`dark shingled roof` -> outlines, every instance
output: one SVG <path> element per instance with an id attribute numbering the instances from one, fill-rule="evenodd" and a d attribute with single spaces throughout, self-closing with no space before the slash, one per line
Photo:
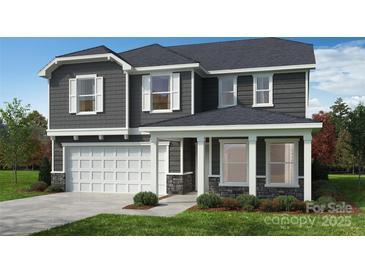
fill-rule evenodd
<path id="1" fill-rule="evenodd" d="M 277 38 L 261 38 L 257 39 L 210 43 L 175 46 L 169 48 L 179 53 L 194 59 L 198 60 L 203 67 L 208 70 L 238 69 L 243 68 L 268 67 L 275 66 L 297 65 L 302 64 L 314 64 L 315 60 L 313 46 L 309 44 L 298 42 Z"/>
<path id="2" fill-rule="evenodd" d="M 112 53 L 118 56 L 118 54 L 113 51 L 105 46 L 103 45 L 101 46 L 99 46 L 87 49 L 74 52 L 58 56 L 55 57 L 68 57 L 77 56 L 88 55 L 99 54 Z"/>
<path id="3" fill-rule="evenodd" d="M 315 60 L 313 46 L 309 44 L 277 38 L 260 38 L 256 39 L 196 44 L 165 47 L 158 44 L 154 44 L 123 52 L 118 54 L 105 46 L 96 47 L 58 56 L 56 57 L 65 57 L 109 53 L 113 53 L 121 58 L 131 65 L 137 67 L 156 66 L 195 63 L 199 63 L 207 70 L 216 70 L 235 69 L 293 65 L 310 64 L 314 64 Z"/>
<path id="4" fill-rule="evenodd" d="M 133 66 L 140 67 L 149 66 L 172 65 L 177 64 L 181 64 L 196 63 L 196 61 L 184 56 L 158 44 L 154 44 L 128 51 L 120 53 L 119 56 Z"/>
<path id="5" fill-rule="evenodd" d="M 143 126 L 153 127 L 184 126 L 193 126 L 226 125 L 241 125 L 264 124 L 276 124 L 299 123 L 318 123 L 310 119 L 297 117 L 272 111 L 244 107 L 239 105 L 231 107 L 222 108 L 204 112 L 198 113 L 194 115 L 187 116 L 144 125 Z"/>

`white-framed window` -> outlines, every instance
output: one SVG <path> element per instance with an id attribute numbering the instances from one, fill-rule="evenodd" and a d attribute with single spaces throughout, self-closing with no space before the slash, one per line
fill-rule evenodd
<path id="1" fill-rule="evenodd" d="M 76 78 L 69 79 L 69 113 L 75 113 L 78 115 L 91 114 L 95 114 L 103 111 L 103 77 L 97 77 L 97 75 L 77 75 Z"/>
<path id="2" fill-rule="evenodd" d="M 220 185 L 233 186 L 244 186 L 248 185 L 248 143 L 246 139 L 220 139 L 220 168 L 221 180 Z"/>
<path id="3" fill-rule="evenodd" d="M 142 111 L 149 111 L 153 113 L 160 112 L 171 112 L 174 110 L 180 110 L 180 73 L 154 73 L 150 75 L 142 75 Z"/>
<path id="4" fill-rule="evenodd" d="M 266 186 L 281 187 L 298 187 L 298 139 L 266 139 Z"/>
<path id="5" fill-rule="evenodd" d="M 219 108 L 222 108 L 236 105 L 237 103 L 237 76 L 222 76 L 220 77 L 219 78 Z"/>
<path id="6" fill-rule="evenodd" d="M 272 107 L 273 105 L 273 74 L 255 74 L 253 77 L 253 107 Z"/>

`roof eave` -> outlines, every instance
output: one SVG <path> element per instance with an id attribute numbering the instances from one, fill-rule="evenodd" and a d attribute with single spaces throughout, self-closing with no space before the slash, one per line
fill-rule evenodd
<path id="1" fill-rule="evenodd" d="M 113 61 L 117 63 L 123 67 L 123 70 L 128 71 L 132 69 L 131 65 L 114 54 L 110 53 L 104 53 L 104 54 L 82 55 L 78 56 L 60 57 L 56 57 L 38 72 L 38 76 L 46 78 L 50 78 L 52 72 L 59 66 L 65 64 L 81 63 L 92 62 L 109 61 Z"/>

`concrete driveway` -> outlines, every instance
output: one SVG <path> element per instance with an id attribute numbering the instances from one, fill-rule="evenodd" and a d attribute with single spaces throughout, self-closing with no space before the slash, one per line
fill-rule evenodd
<path id="1" fill-rule="evenodd" d="M 133 194 L 127 194 L 80 193 L 71 193 L 60 193 L 8 201 L 0 202 L 0 235 L 26 235 L 60 225 L 102 213 L 115 213 L 120 214 L 123 207 L 133 202 Z"/>

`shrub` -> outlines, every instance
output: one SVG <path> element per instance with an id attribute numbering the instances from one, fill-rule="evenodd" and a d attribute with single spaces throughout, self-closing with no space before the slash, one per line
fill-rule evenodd
<path id="1" fill-rule="evenodd" d="M 34 192 L 42 192 L 46 190 L 48 186 L 48 184 L 44 182 L 40 181 L 39 182 L 33 183 L 30 187 L 29 191 Z"/>
<path id="2" fill-rule="evenodd" d="M 227 209 L 230 210 L 239 210 L 241 207 L 240 202 L 238 200 L 231 198 L 224 198 L 222 201 L 222 206 Z"/>
<path id="3" fill-rule="evenodd" d="M 158 199 L 157 195 L 151 192 L 140 192 L 136 194 L 133 199 L 134 199 L 134 204 L 137 205 L 143 205 L 154 206 L 158 204 Z"/>
<path id="4" fill-rule="evenodd" d="M 43 157 L 42 161 L 39 168 L 39 174 L 38 176 L 40 181 L 46 182 L 48 186 L 49 185 L 51 184 L 51 166 L 50 162 L 47 157 Z"/>
<path id="5" fill-rule="evenodd" d="M 268 212 L 275 212 L 280 211 L 280 205 L 278 201 L 276 200 L 266 199 L 262 199 L 264 200 L 260 200 L 259 204 L 259 208 L 261 211 Z"/>
<path id="6" fill-rule="evenodd" d="M 213 208 L 219 207 L 222 203 L 222 199 L 220 197 L 213 193 L 204 193 L 197 198 L 197 201 L 198 207 L 202 209 Z"/>
<path id="7" fill-rule="evenodd" d="M 314 182 L 313 183 L 313 193 L 314 199 L 317 199 L 322 196 L 330 196 L 335 198 L 336 197 L 339 195 L 339 191 L 337 186 L 334 184 L 328 181 L 324 180 L 319 180 Z"/>
<path id="8" fill-rule="evenodd" d="M 295 197 L 291 195 L 279 195 L 281 196 L 277 196 L 274 200 L 278 202 L 280 210 L 283 211 L 288 211 L 292 210 L 292 208 L 293 202 L 297 200 L 296 197 Z"/>
<path id="9" fill-rule="evenodd" d="M 254 195 L 242 194 L 237 197 L 237 199 L 239 202 L 242 208 L 243 209 L 247 211 L 252 211 L 252 210 L 257 208 L 258 206 L 258 198 L 255 196 Z"/>
<path id="10" fill-rule="evenodd" d="M 292 204 L 292 210 L 295 211 L 306 212 L 306 202 L 299 200 L 295 200 Z"/>
<path id="11" fill-rule="evenodd" d="M 328 203 L 332 203 L 336 202 L 335 198 L 334 198 L 331 196 L 322 196 L 317 199 L 317 203 L 323 205 L 321 204 L 325 204 L 327 205 Z"/>
<path id="12" fill-rule="evenodd" d="M 64 192 L 64 190 L 62 186 L 60 185 L 51 185 L 50 186 L 49 185 L 45 191 L 45 192 L 49 193 L 53 193 Z"/>
<path id="13" fill-rule="evenodd" d="M 312 163 L 312 181 L 319 180 L 328 180 L 329 168 L 324 164 L 317 160 L 314 160 Z"/>

